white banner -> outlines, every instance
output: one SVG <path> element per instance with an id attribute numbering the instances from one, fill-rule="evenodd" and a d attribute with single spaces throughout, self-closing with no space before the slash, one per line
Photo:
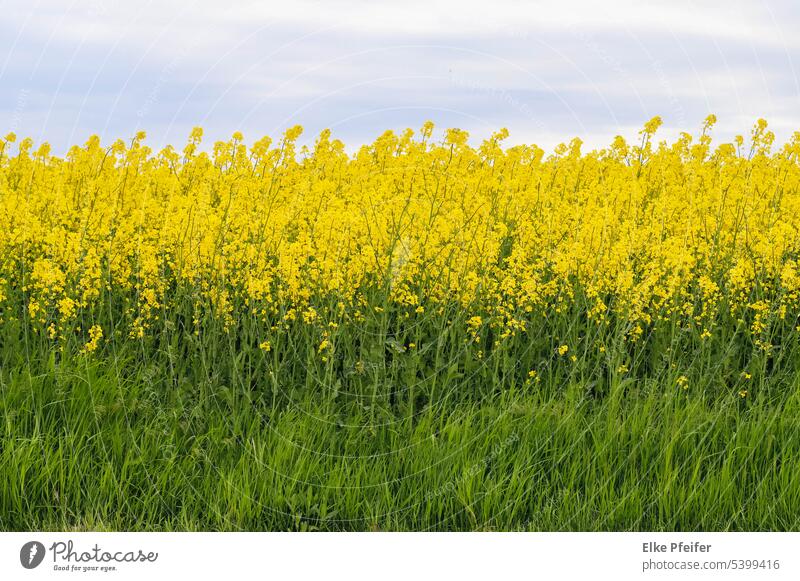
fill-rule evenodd
<path id="1" fill-rule="evenodd" d="M 1 533 L 0 538 L 0 579 L 78 579 L 141 580 L 209 578 L 238 579 L 369 579 L 415 581 L 425 579 L 685 579 L 800 579 L 800 533 L 255 533 Z"/>

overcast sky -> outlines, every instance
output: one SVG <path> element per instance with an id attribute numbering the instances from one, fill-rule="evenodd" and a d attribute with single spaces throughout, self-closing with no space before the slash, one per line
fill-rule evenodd
<path id="1" fill-rule="evenodd" d="M 0 0 L 0 129 L 51 142 L 57 153 L 97 132 L 107 141 L 146 129 L 150 145 L 183 144 L 192 126 L 203 125 L 208 139 L 226 138 L 239 129 L 248 140 L 281 133 L 288 125 L 303 124 L 309 141 L 326 126 L 351 147 L 370 141 L 386 129 L 418 128 L 428 118 L 441 127 L 460 127 L 479 139 L 504 126 L 511 131 L 510 141 L 535 143 L 549 148 L 576 135 L 594 147 L 607 144 L 617 133 L 633 138 L 644 121 L 657 114 L 664 118 L 663 138 L 684 130 L 696 132 L 706 114 L 715 113 L 719 119 L 716 134 L 721 139 L 748 132 L 756 118 L 765 117 L 781 141 L 800 128 L 800 35 L 800 9 L 793 0 L 641 1 L 416 1 L 388 2 L 322 1 L 276 2 L 128 0 Z"/>

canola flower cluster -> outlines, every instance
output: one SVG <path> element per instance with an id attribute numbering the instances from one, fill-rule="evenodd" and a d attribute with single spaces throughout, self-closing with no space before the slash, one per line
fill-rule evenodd
<path id="1" fill-rule="evenodd" d="M 649 120 L 633 144 L 618 136 L 609 147 L 584 153 L 577 138 L 548 154 L 536 145 L 504 146 L 505 128 L 475 147 L 464 130 L 451 129 L 435 140 L 433 123 L 397 134 L 390 130 L 352 154 L 326 130 L 309 147 L 296 145 L 303 128 L 292 127 L 274 144 L 268 136 L 248 146 L 240 132 L 204 151 L 201 145 L 203 131 L 196 127 L 182 151 L 169 146 L 157 153 L 144 144 L 144 134 L 106 146 L 95 136 L 61 158 L 11 134 L 0 140 L 0 314 L 3 323 L 22 321 L 55 343 L 76 334 L 83 336 L 83 352 L 94 352 L 109 334 L 98 322 L 109 309 L 119 313 L 117 326 L 130 338 L 145 338 L 179 301 L 192 303 L 192 325 L 197 334 L 209 317 L 234 330 L 242 317 L 256 317 L 274 332 L 287 320 L 334 329 L 340 320 L 359 321 L 365 313 L 390 308 L 409 318 L 427 316 L 453 304 L 465 315 L 465 334 L 479 342 L 483 329 L 492 328 L 500 339 L 525 333 L 531 318 L 578 311 L 587 326 L 624 321 L 626 340 L 639 341 L 645 332 L 667 321 L 695 331 L 701 339 L 713 335 L 722 317 L 733 317 L 763 350 L 770 351 L 769 329 L 776 321 L 795 326 L 800 298 L 800 132 L 778 149 L 765 121 L 759 120 L 748 137 L 713 146 L 710 132 L 716 118 L 708 116 L 698 137 L 684 133 L 672 143 L 654 140 L 661 119 Z M 263 351 L 271 351 L 271 338 L 258 338 Z M 318 352 L 331 348 L 325 331 Z"/>

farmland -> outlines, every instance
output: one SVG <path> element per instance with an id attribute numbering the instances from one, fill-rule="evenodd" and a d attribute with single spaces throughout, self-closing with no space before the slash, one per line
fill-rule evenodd
<path id="1" fill-rule="evenodd" d="M 695 134 L 658 142 L 659 117 L 649 121 L 631 143 L 618 136 L 607 148 L 586 152 L 577 138 L 547 152 L 533 145 L 505 146 L 506 129 L 476 145 L 459 129 L 387 132 L 351 154 L 327 131 L 301 147 L 301 127 L 247 144 L 241 134 L 205 147 L 198 127 L 182 148 L 149 149 L 145 134 L 103 145 L 97 137 L 57 158 L 48 147 L 9 135 L 0 142 L 0 528 L 7 529 L 142 530 L 796 530 L 800 503 L 800 162 L 800 135 L 779 146 L 764 120 L 730 143 L 713 143 L 713 115 Z"/>

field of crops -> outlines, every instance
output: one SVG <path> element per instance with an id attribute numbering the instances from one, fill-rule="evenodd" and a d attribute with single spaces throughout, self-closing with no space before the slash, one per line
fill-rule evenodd
<path id="1" fill-rule="evenodd" d="M 143 135 L 105 145 L 96 137 L 62 157 L 10 134 L 0 145 L 0 528 L 179 530 L 800 530 L 800 134 L 779 146 L 763 120 L 731 143 L 713 143 L 711 115 L 695 136 L 685 133 L 673 142 L 657 141 L 660 118 L 651 119 L 631 143 L 619 136 L 605 149 L 585 152 L 576 138 L 548 153 L 535 146 L 505 146 L 506 129 L 478 145 L 458 129 L 388 132 L 352 154 L 327 131 L 301 148 L 301 127 L 247 144 L 241 134 L 207 146 L 196 128 L 183 149 L 150 150 Z"/>

